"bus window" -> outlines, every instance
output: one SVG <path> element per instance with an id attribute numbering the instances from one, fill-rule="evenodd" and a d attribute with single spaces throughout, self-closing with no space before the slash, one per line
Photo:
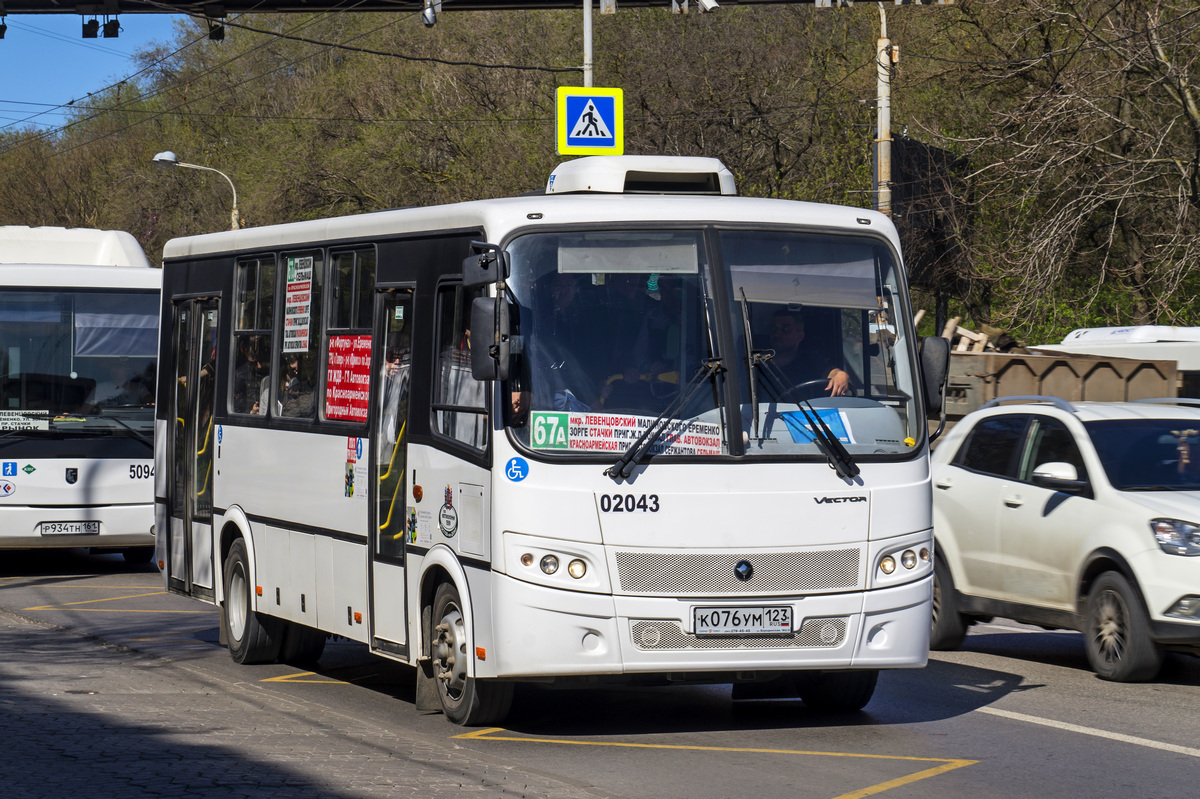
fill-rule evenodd
<path id="1" fill-rule="evenodd" d="M 328 332 L 325 377 L 323 414 L 325 419 L 358 422 L 366 422 L 368 415 L 368 403 L 370 379 L 372 308 L 371 304 L 375 273 L 375 255 L 373 249 L 332 253 Z"/>
<path id="2" fill-rule="evenodd" d="M 487 443 L 487 413 L 485 404 L 486 384 L 472 378 L 470 363 L 470 335 L 469 324 L 471 304 L 474 299 L 483 295 L 481 289 L 466 289 L 460 286 L 446 286 L 438 290 L 438 371 L 433 390 L 434 429 L 442 434 L 477 448 L 484 448 Z"/>
<path id="3" fill-rule="evenodd" d="M 323 278 L 323 259 L 320 252 L 290 254 L 285 256 L 284 289 L 283 336 L 274 401 L 276 414 L 286 418 L 312 418 L 314 410 L 314 395 L 318 374 L 320 355 L 321 325 L 319 324 Z"/>
<path id="4" fill-rule="evenodd" d="M 329 328 L 334 329 L 357 329 L 368 330 L 371 326 L 371 295 L 375 278 L 375 253 L 373 249 L 334 253 L 331 257 L 333 264 L 333 295 Z"/>
<path id="5" fill-rule="evenodd" d="M 275 265 L 273 257 L 242 260 L 237 267 L 237 310 L 235 330 L 235 355 L 232 406 L 233 413 L 265 415 L 269 401 L 271 381 L 271 361 L 275 287 Z"/>

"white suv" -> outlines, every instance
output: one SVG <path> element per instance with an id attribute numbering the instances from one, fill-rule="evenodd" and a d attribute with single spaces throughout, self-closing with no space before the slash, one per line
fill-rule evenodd
<path id="1" fill-rule="evenodd" d="M 1049 397 L 1004 397 L 968 415 L 949 432 L 932 457 L 936 552 L 931 649 L 954 649 L 961 643 L 970 622 L 999 616 L 1054 629 L 1083 631 L 1090 666 L 1101 678 L 1120 681 L 1151 680 L 1159 673 L 1165 649 L 1200 655 L 1200 400 L 1161 400 L 1121 403 L 1072 403 Z"/>

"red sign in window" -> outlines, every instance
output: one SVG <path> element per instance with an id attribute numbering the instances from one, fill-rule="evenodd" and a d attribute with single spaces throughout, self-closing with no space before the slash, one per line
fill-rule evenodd
<path id="1" fill-rule="evenodd" d="M 327 362 L 325 413 L 327 419 L 355 421 L 365 421 L 368 416 L 368 404 L 370 380 L 371 335 L 353 336 L 334 336 L 330 338 Z"/>

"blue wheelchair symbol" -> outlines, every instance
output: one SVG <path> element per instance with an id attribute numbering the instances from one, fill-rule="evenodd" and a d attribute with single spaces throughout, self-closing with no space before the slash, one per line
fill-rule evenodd
<path id="1" fill-rule="evenodd" d="M 529 465 L 527 461 L 520 457 L 514 457 L 507 463 L 506 470 L 506 475 L 510 481 L 519 482 L 525 479 L 529 473 Z"/>

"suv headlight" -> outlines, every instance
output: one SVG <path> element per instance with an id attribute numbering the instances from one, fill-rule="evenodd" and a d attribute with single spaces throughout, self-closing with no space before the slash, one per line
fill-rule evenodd
<path id="1" fill-rule="evenodd" d="M 1175 519 L 1159 518 L 1151 520 L 1150 525 L 1158 544 L 1163 551 L 1169 554 L 1188 556 L 1200 556 L 1200 525 Z"/>

